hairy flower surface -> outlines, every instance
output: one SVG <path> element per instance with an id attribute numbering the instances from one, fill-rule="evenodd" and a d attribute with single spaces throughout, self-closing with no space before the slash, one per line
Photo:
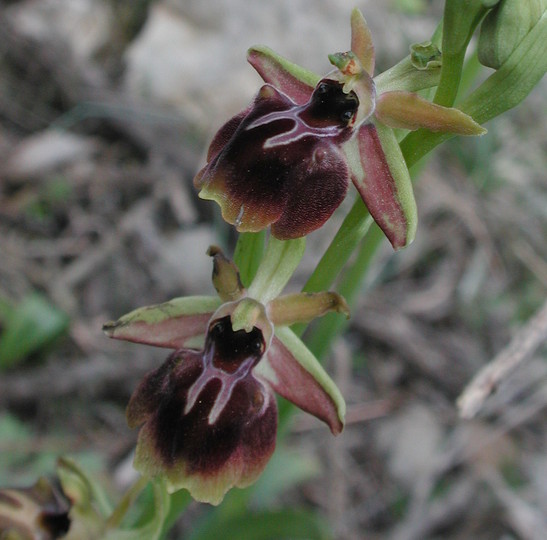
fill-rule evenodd
<path id="1" fill-rule="evenodd" d="M 469 135 L 485 133 L 482 128 L 461 111 L 433 104 L 415 94 L 397 89 L 386 91 L 377 96 L 377 88 L 372 77 L 374 69 L 374 48 L 369 30 L 361 13 L 353 10 L 351 51 L 328 56 L 335 69 L 323 79 L 289 62 L 262 46 L 249 50 L 248 60 L 266 82 L 251 105 L 220 128 L 209 148 L 206 164 L 193 180 L 201 198 L 215 200 L 220 205 L 223 217 L 240 231 L 258 231 L 271 225 L 272 234 L 281 240 L 301 237 L 320 227 L 343 201 L 351 178 L 371 214 L 396 249 L 412 241 L 416 227 L 416 208 L 408 171 L 392 128 L 416 129 L 420 127 Z"/>
<path id="2" fill-rule="evenodd" d="M 265 343 L 261 332 L 255 328 L 250 332 L 232 330 L 230 318 L 226 316 L 211 322 L 203 350 L 180 349 L 174 352 L 163 365 L 145 377 L 133 395 L 126 411 L 130 428 L 144 424 L 140 433 L 135 465 L 146 476 L 166 475 L 173 487 L 187 487 L 197 499 L 218 502 L 227 488 L 236 485 L 242 487 L 254 481 L 269 459 L 275 447 L 277 416 L 276 402 L 269 386 L 259 380 L 252 371 L 264 354 Z"/>
<path id="3" fill-rule="evenodd" d="M 165 478 L 169 492 L 186 487 L 197 500 L 218 504 L 231 486 L 245 487 L 257 479 L 274 451 L 277 426 L 277 407 L 274 391 L 304 410 L 323 420 L 334 434 L 341 433 L 344 423 L 345 403 L 337 388 L 317 360 L 287 325 L 312 319 L 330 311 L 347 312 L 345 301 L 336 293 L 296 294 L 278 296 L 303 254 L 303 240 L 284 242 L 272 238 L 256 277 L 247 291 L 241 283 L 237 268 L 215 247 L 208 252 L 214 257 L 213 281 L 220 297 L 188 297 L 136 310 L 104 328 L 110 337 L 175 349 L 165 363 L 147 375 L 134 392 L 127 409 L 129 427 L 141 426 L 134 465 L 144 476 Z M 284 260 L 284 270 L 278 266 Z"/>
<path id="4" fill-rule="evenodd" d="M 318 85 L 306 104 L 298 105 L 286 95 L 270 85 L 263 86 L 248 112 L 233 119 L 220 130 L 210 148 L 208 165 L 196 176 L 195 184 L 202 188 L 201 197 L 217 199 L 222 208 L 224 218 L 237 226 L 239 230 L 258 231 L 272 224 L 272 234 L 281 239 L 301 237 L 321 226 L 344 199 L 348 188 L 349 169 L 340 146 L 350 138 L 359 103 L 355 93 L 345 94 L 338 82 L 324 81 Z"/>

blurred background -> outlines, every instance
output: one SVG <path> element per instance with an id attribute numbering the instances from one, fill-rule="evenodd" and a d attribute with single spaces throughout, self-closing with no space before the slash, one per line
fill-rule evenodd
<path id="1" fill-rule="evenodd" d="M 245 60 L 246 48 L 258 42 L 321 74 L 330 70 L 327 53 L 349 49 L 349 14 L 357 4 L 373 31 L 379 73 L 406 56 L 411 43 L 428 39 L 443 14 L 441 0 L 279 0 L 275 2 L 226 0 L 10 0 L 0 5 L 0 485 L 28 485 L 42 474 L 53 474 L 56 456 L 68 453 L 103 482 L 115 497 L 135 479 L 130 463 L 137 433 L 126 426 L 124 411 L 130 394 L 144 374 L 162 362 L 166 351 L 107 340 L 100 326 L 137 307 L 184 295 L 213 293 L 207 247 L 215 242 L 232 254 L 236 235 L 221 220 L 216 204 L 197 199 L 191 178 L 204 162 L 208 140 L 223 122 L 248 104 L 261 82 Z M 415 187 L 420 221 L 415 243 L 396 255 L 385 241 L 370 272 L 346 334 L 335 343 L 326 363 L 348 402 L 348 428 L 336 439 L 316 420 L 299 412 L 244 511 L 269 512 L 282 520 L 284 508 L 300 509 L 311 519 L 309 532 L 286 533 L 284 538 L 389 539 L 543 539 L 547 528 L 547 353 L 545 345 L 504 382 L 473 422 L 460 420 L 455 402 L 469 379 L 501 350 L 544 302 L 547 291 L 547 87 L 544 80 L 519 108 L 488 124 L 489 133 L 482 138 L 455 139 L 438 148 L 422 168 Z M 355 193 L 324 228 L 310 236 L 306 256 L 290 287 L 300 288 L 335 232 Z M 206 538 L 210 507 L 191 502 L 173 532 L 171 538 Z M 247 528 L 245 538 L 281 538 L 266 532 L 264 522 Z"/>

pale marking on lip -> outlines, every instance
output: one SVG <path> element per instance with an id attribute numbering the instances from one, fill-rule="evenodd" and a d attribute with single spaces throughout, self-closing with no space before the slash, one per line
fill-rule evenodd
<path id="1" fill-rule="evenodd" d="M 330 138 L 335 137 L 341 133 L 346 127 L 331 126 L 325 127 L 314 127 L 309 125 L 301 118 L 300 114 L 306 107 L 299 107 L 297 111 L 276 111 L 263 116 L 250 123 L 244 130 L 251 130 L 264 125 L 280 120 L 291 120 L 295 123 L 292 129 L 274 136 L 267 139 L 263 146 L 264 149 L 287 145 L 310 135 L 319 138 Z"/>
<path id="2" fill-rule="evenodd" d="M 213 426 L 229 401 L 231 397 L 235 385 L 249 374 L 250 367 L 255 359 L 251 357 L 246 359 L 238 368 L 234 373 L 228 373 L 212 365 L 212 359 L 203 357 L 203 370 L 197 380 L 193 383 L 188 392 L 187 400 L 183 414 L 186 415 L 192 410 L 201 392 L 208 382 L 214 379 L 218 379 L 221 383 L 221 387 L 208 416 L 208 424 Z"/>
<path id="3" fill-rule="evenodd" d="M 240 226 L 243 220 L 244 210 L 244 204 L 242 204 L 240 208 L 239 212 L 234 222 L 234 224 L 236 228 Z"/>

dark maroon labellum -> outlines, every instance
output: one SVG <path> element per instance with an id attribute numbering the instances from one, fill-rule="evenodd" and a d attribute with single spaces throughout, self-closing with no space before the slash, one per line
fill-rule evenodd
<path id="1" fill-rule="evenodd" d="M 341 203 L 347 192 L 350 175 L 345 156 L 340 147 L 353 133 L 352 126 L 360 103 L 354 92 L 344 94 L 342 85 L 334 80 L 322 79 L 305 105 L 297 105 L 287 96 L 270 85 L 263 86 L 251 107 L 225 124 L 216 135 L 209 150 L 208 163 L 197 175 L 194 182 L 202 197 L 216 200 L 221 205 L 223 217 L 242 231 L 257 231 L 271 225 L 274 236 L 281 239 L 301 237 L 321 226 Z"/>
<path id="2" fill-rule="evenodd" d="M 147 375 L 132 397 L 127 412 L 130 425 L 145 423 L 141 436 L 152 440 L 142 441 L 146 450 L 154 453 L 145 460 L 153 460 L 167 473 L 183 469 L 186 475 L 198 474 L 207 478 L 222 473 L 224 468 L 230 466 L 233 459 L 249 461 L 246 467 L 253 470 L 269 458 L 274 447 L 277 421 L 276 403 L 269 388 L 253 376 L 252 369 L 262 358 L 265 348 L 262 332 L 255 327 L 249 332 L 232 330 L 230 317 L 226 316 L 211 323 L 203 351 L 181 350 L 174 352 L 161 367 Z"/>

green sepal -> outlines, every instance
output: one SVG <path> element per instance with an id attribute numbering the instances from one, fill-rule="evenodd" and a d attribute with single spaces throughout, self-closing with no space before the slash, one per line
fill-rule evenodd
<path id="1" fill-rule="evenodd" d="M 186 346 L 188 340 L 205 333 L 208 320 L 211 314 L 221 305 L 221 301 L 218 297 L 206 296 L 191 296 L 176 298 L 164 303 L 139 308 L 123 316 L 115 322 L 106 323 L 103 327 L 103 331 L 111 338 L 175 349 Z"/>
<path id="2" fill-rule="evenodd" d="M 285 93 L 296 102 L 300 104 L 307 102 L 314 88 L 322 77 L 288 60 L 275 52 L 271 49 L 265 46 L 253 46 L 248 50 L 247 57 L 248 62 L 253 66 L 266 83 L 271 84 Z"/>
<path id="3" fill-rule="evenodd" d="M 406 220 L 406 245 L 409 245 L 414 239 L 417 227 L 418 215 L 410 174 L 395 135 L 393 129 L 378 122 L 375 124 L 380 142 L 385 154 L 390 171 L 395 183 L 397 196 L 400 205 Z"/>
<path id="4" fill-rule="evenodd" d="M 296 388 L 296 380 L 293 384 L 293 389 L 290 385 L 281 392 L 274 386 L 276 391 L 304 410 L 307 410 L 329 424 L 331 431 L 335 434 L 340 433 L 344 427 L 345 421 L 346 406 L 345 401 L 340 391 L 337 386 L 316 358 L 295 333 L 289 327 L 277 327 L 275 330 L 275 337 L 284 345 L 301 368 L 310 375 L 321 388 L 330 401 L 336 414 L 336 419 L 332 418 L 328 419 L 322 417 L 306 408 L 306 388 Z M 294 397 L 286 393 L 291 390 L 296 394 L 302 394 L 304 398 L 304 403 L 298 403 Z M 274 356 L 270 354 L 268 360 L 271 362 L 270 356 Z M 256 369 L 260 368 L 261 364 L 259 364 Z"/>
<path id="5" fill-rule="evenodd" d="M 357 136 L 346 143 L 344 148 L 352 174 L 352 180 L 370 214 L 396 250 L 407 246 L 414 238 L 417 222 L 417 212 L 409 172 L 392 129 L 379 123 L 365 123 L 360 127 Z"/>
<path id="6" fill-rule="evenodd" d="M 301 409 L 315 416 L 327 424 L 334 435 L 339 434 L 344 428 L 346 406 L 343 397 L 335 384 L 315 357 L 290 328 L 286 327 L 277 327 L 271 344 L 267 354 L 254 369 L 255 375 L 264 380 L 280 395 Z"/>

